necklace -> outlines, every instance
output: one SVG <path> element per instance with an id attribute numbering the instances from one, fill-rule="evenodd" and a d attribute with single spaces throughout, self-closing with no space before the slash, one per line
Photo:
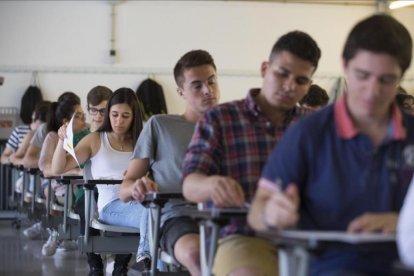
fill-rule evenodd
<path id="1" fill-rule="evenodd" d="M 119 144 L 117 140 L 114 136 L 110 135 L 112 136 L 112 147 L 117 150 L 119 149 L 119 151 L 123 151 L 124 149 L 124 141 L 121 141 Z"/>

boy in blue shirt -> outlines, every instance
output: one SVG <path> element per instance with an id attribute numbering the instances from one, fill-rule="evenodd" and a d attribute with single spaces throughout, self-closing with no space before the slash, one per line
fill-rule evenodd
<path id="1" fill-rule="evenodd" d="M 358 23 L 352 30 L 348 37 L 342 54 L 344 70 L 348 86 L 342 97 L 334 104 L 300 121 L 288 130 L 272 153 L 262 173 L 257 192 L 248 217 L 250 225 L 257 230 L 264 230 L 270 227 L 284 228 L 294 226 L 308 230 L 330 230 L 354 232 L 395 232 L 398 215 L 414 169 L 414 163 L 410 157 L 414 151 L 414 117 L 401 111 L 395 102 L 397 90 L 405 71 L 410 66 L 412 51 L 412 40 L 406 28 L 392 17 L 385 15 L 374 15 Z M 311 275 L 335 275 L 343 273 L 360 273 L 372 275 L 389 275 L 392 262 L 398 258 L 396 250 L 377 250 L 336 249 L 326 251 L 312 259 L 310 269 Z"/>

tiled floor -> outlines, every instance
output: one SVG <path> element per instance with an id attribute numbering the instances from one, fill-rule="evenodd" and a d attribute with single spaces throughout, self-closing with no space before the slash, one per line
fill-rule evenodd
<path id="1" fill-rule="evenodd" d="M 47 276 L 52 275 L 66 276 L 67 275 L 88 275 L 89 269 L 85 256 L 78 251 L 64 252 L 57 252 L 54 256 L 48 257 L 42 256 L 41 251 L 42 246 L 45 241 L 39 240 L 29 240 L 22 234 L 22 230 L 27 225 L 22 225 L 20 230 L 14 229 L 11 225 L 12 220 L 3 220 L 0 220 L 0 275 L 5 276 L 28 275 L 32 276 L 43 275 Z M 140 275 L 131 270 L 128 275 Z M 108 271 L 111 269 L 108 266 Z M 111 275 L 109 272 L 107 275 Z"/>

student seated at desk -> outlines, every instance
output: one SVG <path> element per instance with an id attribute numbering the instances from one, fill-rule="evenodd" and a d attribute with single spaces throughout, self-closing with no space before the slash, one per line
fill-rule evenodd
<path id="1" fill-rule="evenodd" d="M 257 230 L 264 230 L 270 227 L 284 228 L 298 224 L 299 229 L 314 230 L 332 230 L 354 232 L 395 232 L 398 215 L 413 173 L 412 150 L 414 146 L 414 117 L 408 114 L 402 113 L 395 102 L 398 86 L 411 61 L 412 51 L 412 41 L 409 33 L 405 27 L 391 16 L 383 15 L 374 15 L 359 22 L 350 32 L 343 51 L 343 68 L 348 81 L 348 89 L 336 103 L 300 121 L 286 132 L 270 156 L 261 177 L 258 190 L 248 216 L 249 224 Z M 392 262 L 398 258 L 396 250 L 377 250 L 336 249 L 323 252 L 311 260 L 310 275 L 343 275 L 355 273 L 365 275 L 389 275 Z"/>
<path id="2" fill-rule="evenodd" d="M 182 56 L 178 61 L 174 69 L 174 73 L 178 95 L 185 100 L 185 112 L 181 115 L 156 115 L 150 118 L 143 130 L 136 145 L 133 158 L 129 164 L 125 178 L 121 188 L 121 199 L 125 201 L 136 200 L 142 200 L 147 191 L 173 192 L 182 193 L 182 163 L 196 123 L 199 117 L 218 102 L 220 92 L 217 81 L 216 68 L 214 61 L 210 54 L 203 50 L 193 50 Z M 172 202 L 168 202 L 163 209 L 161 218 L 162 224 L 160 239 L 160 247 L 176 258 L 178 262 L 186 267 L 192 275 L 200 275 L 199 244 L 198 223 L 183 215 L 183 211 L 189 208 L 197 208 L 189 205 L 187 201 L 177 199 Z M 151 174 L 158 187 L 148 186 L 146 179 L 142 179 L 147 173 Z M 137 259 L 137 264 L 142 260 Z"/>
<path id="3" fill-rule="evenodd" d="M 47 122 L 47 133 L 41 149 L 38 165 L 44 176 L 47 177 L 54 176 L 51 170 L 53 154 L 57 146 L 59 138 L 57 132 L 60 126 L 69 122 L 74 114 L 73 126 L 72 126 L 74 135 L 73 138 L 73 142 L 74 146 L 86 135 L 89 133 L 89 129 L 86 128 L 85 115 L 79 102 L 77 101 L 69 100 L 67 101 L 55 102 L 51 104 L 51 106 Z M 54 229 L 48 229 L 49 233 L 49 238 L 42 248 L 42 254 L 45 256 L 50 256 L 54 255 L 59 244 L 57 231 Z M 55 180 L 52 180 L 51 188 L 57 203 L 63 206 L 65 198 L 65 186 L 59 183 Z M 76 249 L 76 244 L 69 241 L 61 241 L 60 248 L 66 251 L 67 250 Z M 79 168 L 75 168 L 68 173 L 70 174 L 80 174 Z M 47 200 L 48 194 L 48 186 L 44 186 L 44 194 Z"/>
<path id="4" fill-rule="evenodd" d="M 40 155 L 41 148 L 47 134 L 47 124 L 45 123 L 37 127 L 36 131 L 29 132 L 26 138 L 30 140 L 29 145 L 26 151 L 22 160 L 18 161 L 20 163 L 26 168 L 38 168 L 38 163 Z M 35 239 L 42 236 L 43 230 L 39 221 L 30 227 L 24 230 L 23 233 L 26 236 L 31 239 Z M 80 99 L 75 93 L 71 92 L 64 92 L 59 96 L 57 101 L 58 103 L 67 101 L 80 103 Z M 42 192 L 47 185 L 47 180 L 42 182 Z"/>
<path id="5" fill-rule="evenodd" d="M 7 164 L 12 163 L 18 165 L 20 160 L 24 155 L 28 147 L 31 135 L 28 135 L 29 132 L 34 132 L 41 124 L 45 123 L 50 102 L 46 101 L 40 101 L 36 106 L 31 118 L 31 123 L 27 125 L 20 125 L 15 128 L 10 136 L 7 141 L 6 146 L 1 155 L 1 164 Z M 24 143 L 25 139 L 28 142 Z"/>
<path id="6" fill-rule="evenodd" d="M 138 101 L 134 91 L 128 88 L 120 88 L 113 93 L 109 99 L 105 111 L 104 121 L 101 127 L 95 132 L 91 133 L 81 140 L 75 149 L 75 154 L 80 164 L 91 161 L 91 171 L 93 179 L 122 179 L 132 155 L 136 141 L 142 129 L 142 119 Z M 138 228 L 143 232 L 147 231 L 141 228 L 140 224 L 142 211 L 146 209 L 138 202 L 123 203 L 119 198 L 120 185 L 103 185 L 97 185 L 99 195 L 97 204 L 99 213 L 99 220 L 104 223 L 121 226 Z M 78 166 L 72 156 L 67 155 L 63 147 L 63 141 L 66 136 L 66 125 L 64 125 L 58 130 L 59 141 L 53 157 L 52 170 L 55 175 L 61 174 Z M 128 267 L 128 263 L 132 254 L 116 254 L 113 275 L 127 275 Z M 103 266 L 91 268 L 90 274 L 99 275 L 103 273 Z M 140 242 L 148 242 L 141 237 Z M 146 250 L 149 250 L 147 245 Z"/>
<path id="7" fill-rule="evenodd" d="M 288 127 L 300 117 L 310 113 L 309 109 L 299 107 L 297 104 L 307 92 L 312 81 L 312 76 L 317 68 L 321 52 L 313 38 L 301 31 L 291 31 L 279 37 L 272 47 L 268 60 L 262 62 L 260 67 L 262 79 L 261 88 L 252 88 L 244 99 L 234 101 L 218 105 L 203 113 L 197 123 L 183 163 L 183 192 L 186 199 L 193 202 L 208 204 L 212 203 L 217 207 L 242 207 L 245 202 L 250 203 L 256 190 L 261 171 L 273 147 Z M 232 220 L 223 227 L 214 261 L 213 274 L 218 275 L 272 275 L 278 266 L 276 250 L 268 242 L 256 237 L 247 225 L 245 217 Z"/>

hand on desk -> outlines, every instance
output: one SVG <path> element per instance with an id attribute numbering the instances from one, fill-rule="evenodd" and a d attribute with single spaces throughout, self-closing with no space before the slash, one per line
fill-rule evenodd
<path id="1" fill-rule="evenodd" d="M 271 227 L 284 228 L 296 225 L 298 221 L 299 217 L 298 209 L 300 200 L 299 193 L 297 186 L 293 182 L 283 191 L 276 191 L 272 193 L 268 201 L 266 202 L 263 213 L 263 222 L 266 226 Z"/>
<path id="2" fill-rule="evenodd" d="M 349 223 L 347 231 L 352 233 L 359 232 L 374 232 L 391 233 L 395 233 L 398 219 L 398 213 L 389 212 L 387 213 L 366 213 L 356 218 Z"/>
<path id="3" fill-rule="evenodd" d="M 244 204 L 245 198 L 243 190 L 240 184 L 231 177 L 215 176 L 210 176 L 208 180 L 210 184 L 210 197 L 216 207 L 242 207 Z"/>
<path id="4" fill-rule="evenodd" d="M 156 183 L 146 176 L 136 180 L 134 184 L 133 183 L 132 197 L 134 200 L 143 201 L 147 192 L 155 192 L 159 189 L 158 188 Z"/>

